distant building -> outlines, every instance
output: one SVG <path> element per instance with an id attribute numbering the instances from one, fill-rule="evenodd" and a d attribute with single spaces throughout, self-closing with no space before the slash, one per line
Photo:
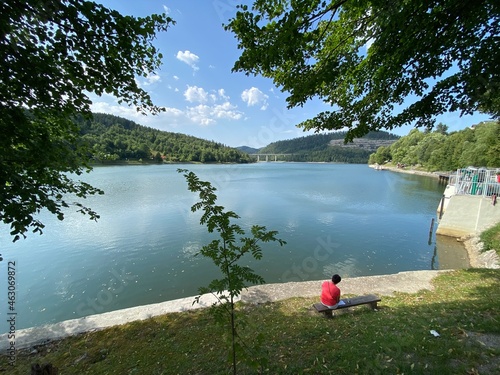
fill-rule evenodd
<path id="1" fill-rule="evenodd" d="M 358 148 L 370 151 L 376 151 L 379 147 L 384 146 L 389 146 L 398 140 L 397 139 L 391 140 L 366 139 L 361 138 L 356 138 L 351 142 L 345 144 L 343 139 L 339 139 L 331 140 L 329 143 L 330 146 L 338 146 L 348 148 Z"/>

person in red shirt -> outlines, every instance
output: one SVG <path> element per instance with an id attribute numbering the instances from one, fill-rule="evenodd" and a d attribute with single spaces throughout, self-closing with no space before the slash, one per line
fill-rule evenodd
<path id="1" fill-rule="evenodd" d="M 341 292 L 337 285 L 341 280 L 341 277 L 337 274 L 333 274 L 331 281 L 324 281 L 322 284 L 322 290 L 320 300 L 322 304 L 329 308 L 336 308 L 337 304 L 339 303 L 340 299 Z"/>

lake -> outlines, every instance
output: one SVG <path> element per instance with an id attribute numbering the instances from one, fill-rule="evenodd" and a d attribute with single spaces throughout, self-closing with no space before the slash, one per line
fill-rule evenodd
<path id="1" fill-rule="evenodd" d="M 436 238 L 431 224 L 445 187 L 435 178 L 370 169 L 367 165 L 296 163 L 257 163 L 245 165 L 166 165 L 97 167 L 83 179 L 105 191 L 106 195 L 87 198 L 84 202 L 102 216 L 97 223 L 76 212 L 68 212 L 63 222 L 47 213 L 41 213 L 40 218 L 46 225 L 43 236 L 29 234 L 27 239 L 12 243 L 5 225 L 0 230 L 0 253 L 4 259 L 0 264 L 0 292 L 7 296 L 7 262 L 16 261 L 16 291 L 17 329 L 57 322 L 93 314 L 196 295 L 200 286 L 205 286 L 219 274 L 209 259 L 195 256 L 199 249 L 214 238 L 199 222 L 200 213 L 192 213 L 190 208 L 197 200 L 196 194 L 189 192 L 184 177 L 175 170 L 180 167 L 188 169 L 217 188 L 218 203 L 242 217 L 237 222 L 246 230 L 257 224 L 279 232 L 278 237 L 288 242 L 284 247 L 274 244 L 263 244 L 264 256 L 261 261 L 243 260 L 269 283 L 327 279 L 334 273 L 349 277 L 397 273 L 401 271 L 468 267 L 465 249 L 453 239 Z M 6 319 L 1 319 L 0 332 L 7 332 Z M 0 310 L 1 315 L 7 312 L 7 303 Z"/>

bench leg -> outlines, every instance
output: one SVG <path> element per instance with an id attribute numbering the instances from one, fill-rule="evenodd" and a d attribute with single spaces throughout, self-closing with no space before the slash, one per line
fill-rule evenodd
<path id="1" fill-rule="evenodd" d="M 377 309 L 377 302 L 374 302 L 370 303 L 370 305 L 373 310 Z"/>
<path id="2" fill-rule="evenodd" d="M 328 318 L 332 318 L 333 316 L 333 311 L 331 310 L 326 310 L 325 312 L 324 310 L 325 317 Z"/>

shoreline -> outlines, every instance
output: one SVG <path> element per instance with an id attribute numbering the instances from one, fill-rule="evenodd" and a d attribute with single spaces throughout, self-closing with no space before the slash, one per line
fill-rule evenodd
<path id="1" fill-rule="evenodd" d="M 154 304 L 138 306 L 69 320 L 53 324 L 21 329 L 16 332 L 15 348 L 18 350 L 31 348 L 87 332 L 91 332 L 136 321 L 145 320 L 153 317 L 170 313 L 183 312 L 211 306 L 217 300 L 211 295 L 203 295 L 199 304 L 193 304 L 194 296 Z M 396 274 L 346 278 L 342 280 L 342 290 L 344 294 L 362 295 L 375 293 L 384 296 L 389 296 L 395 292 L 414 293 L 424 289 L 432 290 L 432 280 L 438 275 L 453 270 L 428 271 L 424 270 L 400 272 Z M 270 303 L 281 300 L 298 297 L 306 298 L 319 297 L 322 280 L 312 281 L 266 284 L 250 287 L 242 292 L 239 301 L 250 304 Z M 455 239 L 463 243 L 468 255 L 470 268 L 487 268 L 500 269 L 500 260 L 494 251 L 482 253 L 482 244 L 477 234 Z M 394 167 L 382 167 L 386 170 L 401 173 L 415 174 L 432 177 L 439 177 L 437 173 L 402 169 Z M 6 334 L 0 334 L 0 350 L 6 350 L 9 344 Z"/>
<path id="2" fill-rule="evenodd" d="M 194 303 L 195 296 L 188 297 L 159 303 L 133 307 L 64 321 L 57 323 L 16 330 L 14 346 L 16 350 L 31 349 L 37 346 L 42 346 L 68 337 L 143 320 L 170 313 L 183 312 L 209 307 L 218 301 L 212 294 L 201 295 L 200 303 Z M 394 274 L 346 278 L 342 280 L 342 293 L 348 295 L 377 294 L 381 296 L 392 296 L 395 292 L 406 293 L 416 293 L 420 290 L 433 290 L 432 280 L 440 274 L 452 271 L 453 270 L 421 270 L 419 271 L 405 271 Z M 244 290 L 236 300 L 248 304 L 257 304 L 270 303 L 291 298 L 306 298 L 319 297 L 321 293 L 321 284 L 324 280 L 266 284 L 251 286 Z M 10 344 L 8 334 L 0 334 L 0 350 L 4 351 L 8 349 Z"/>
<path id="3" fill-rule="evenodd" d="M 382 171 L 386 170 L 394 172 L 401 173 L 411 174 L 430 177 L 437 178 L 442 174 L 451 174 L 454 172 L 430 172 L 413 169 L 413 167 L 410 167 L 410 169 L 394 167 L 395 166 L 382 165 L 374 164 L 369 164 L 368 166 L 376 170 L 380 170 Z"/>
<path id="4" fill-rule="evenodd" d="M 206 294 L 201 296 L 199 303 L 194 303 L 195 296 L 188 297 L 152 304 L 133 307 L 64 321 L 57 323 L 22 329 L 15 332 L 15 346 L 16 350 L 32 349 L 49 343 L 80 334 L 102 330 L 111 327 L 148 319 L 165 314 L 185 312 L 212 306 L 217 300 L 212 294 Z M 416 293 L 421 290 L 433 290 L 432 280 L 439 275 L 453 270 L 433 270 L 403 271 L 396 274 L 365 276 L 342 279 L 342 288 L 343 294 L 351 295 L 376 294 L 380 296 L 392 296 L 395 292 L 404 293 Z M 240 301 L 247 304 L 264 304 L 292 298 L 306 298 L 319 297 L 323 280 L 265 284 L 252 286 L 242 292 L 236 302 Z M 463 242 L 468 254 L 470 268 L 479 268 L 500 269 L 500 259 L 494 250 L 482 253 L 482 243 L 477 235 L 456 240 Z M 6 351 L 9 347 L 8 333 L 0 334 L 0 350 Z"/>

